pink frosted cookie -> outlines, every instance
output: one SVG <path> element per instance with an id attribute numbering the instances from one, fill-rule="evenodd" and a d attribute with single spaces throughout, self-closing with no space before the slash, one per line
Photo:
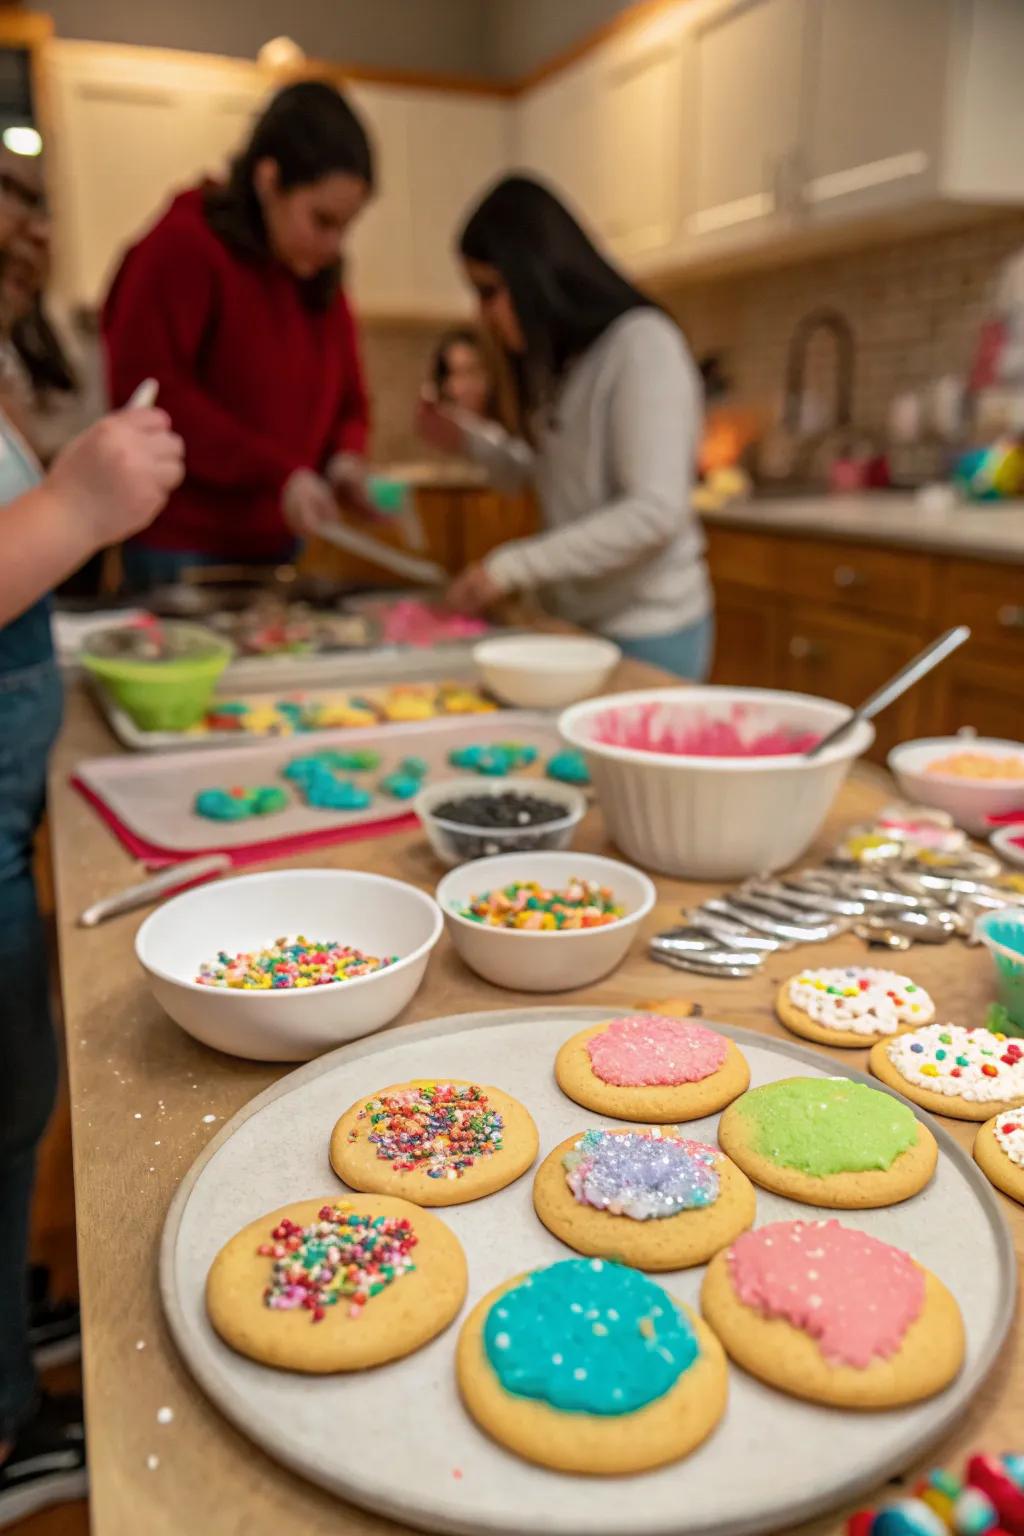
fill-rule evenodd
<path id="1" fill-rule="evenodd" d="M 744 1233 L 710 1263 L 702 1289 L 702 1311 L 735 1362 L 763 1380 L 795 1396 L 843 1407 L 883 1408 L 916 1401 L 942 1390 L 958 1373 L 964 1354 L 963 1324 L 956 1301 L 940 1281 L 900 1249 L 835 1221 L 781 1221 Z"/>
<path id="2" fill-rule="evenodd" d="M 749 1086 L 749 1067 L 734 1043 L 698 1021 L 643 1014 L 617 1018 L 581 1031 L 565 1042 L 556 1056 L 555 1075 L 561 1090 L 582 1107 L 619 1119 L 662 1125 L 700 1118 L 726 1106 Z"/>

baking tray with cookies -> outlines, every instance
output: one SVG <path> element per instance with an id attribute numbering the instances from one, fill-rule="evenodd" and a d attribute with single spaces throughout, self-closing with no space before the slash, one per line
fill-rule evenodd
<path id="1" fill-rule="evenodd" d="M 251 1101 L 206 1148 L 175 1195 L 162 1238 L 161 1291 L 170 1328 L 190 1371 L 225 1415 L 268 1454 L 344 1499 L 427 1530 L 494 1536 L 730 1536 L 776 1530 L 840 1507 L 908 1465 L 962 1415 L 998 1355 L 1012 1318 L 1016 1283 L 1012 1245 L 990 1183 L 941 1125 L 886 1082 L 792 1042 L 714 1021 L 643 1014 L 612 1019 L 593 1007 L 537 1007 L 437 1018 L 347 1046 L 302 1067 Z M 951 1060 L 920 997 L 918 1019 L 879 1029 L 886 1042 L 924 1043 L 906 1070 Z M 849 979 L 824 997 L 850 996 L 867 991 Z M 967 1073 L 973 1091 L 988 1060 Z"/>

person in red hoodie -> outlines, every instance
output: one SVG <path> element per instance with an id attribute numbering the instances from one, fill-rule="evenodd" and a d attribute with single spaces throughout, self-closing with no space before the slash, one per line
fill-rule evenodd
<path id="1" fill-rule="evenodd" d="M 186 478 L 159 518 L 123 550 L 126 580 L 136 590 L 177 579 L 185 567 L 229 561 L 274 564 L 290 556 L 297 541 L 337 514 L 338 501 L 366 512 L 361 485 L 369 419 L 355 323 L 341 285 L 341 247 L 346 234 L 372 194 L 373 155 L 365 129 L 344 98 L 329 84 L 306 80 L 275 95 L 223 185 L 208 183 L 183 193 L 123 259 L 102 311 L 110 403 L 123 405 L 143 378 L 153 377 L 186 448 Z"/>

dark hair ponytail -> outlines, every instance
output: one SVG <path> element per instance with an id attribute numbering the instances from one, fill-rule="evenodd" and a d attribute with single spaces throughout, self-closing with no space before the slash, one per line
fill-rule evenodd
<path id="1" fill-rule="evenodd" d="M 205 211 L 210 228 L 235 252 L 256 262 L 267 259 L 268 245 L 263 216 L 254 185 L 254 169 L 261 160 L 270 159 L 276 163 L 282 191 L 312 184 L 333 173 L 343 172 L 363 180 L 369 190 L 374 186 L 373 150 L 363 124 L 343 96 L 332 85 L 322 81 L 303 81 L 284 88 L 274 97 L 258 121 L 245 148 L 233 162 L 226 185 L 211 187 L 206 194 Z M 301 284 L 308 304 L 315 309 L 329 309 L 341 277 L 340 261 Z"/>
<path id="2" fill-rule="evenodd" d="M 525 341 L 525 354 L 509 356 L 523 417 L 550 404 L 567 366 L 625 312 L 653 304 L 604 258 L 570 212 L 548 188 L 525 176 L 509 176 L 492 188 L 468 219 L 458 241 L 462 257 L 495 267 L 507 288 Z"/>

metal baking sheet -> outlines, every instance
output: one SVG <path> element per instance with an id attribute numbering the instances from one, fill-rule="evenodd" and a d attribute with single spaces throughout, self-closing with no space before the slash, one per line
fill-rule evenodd
<path id="1" fill-rule="evenodd" d="M 323 751 L 373 748 L 381 753 L 381 768 L 368 773 L 343 774 L 372 790 L 378 778 L 411 754 L 423 758 L 428 764 L 427 780 L 458 776 L 466 772 L 449 765 L 448 754 L 459 746 L 514 741 L 537 748 L 538 763 L 516 777 L 542 777 L 544 760 L 562 746 L 553 717 L 536 712 L 507 711 L 473 716 L 442 716 L 429 721 L 333 730 L 273 738 L 261 737 L 252 743 L 165 754 L 116 755 L 88 760 L 77 766 L 76 775 L 135 835 L 172 853 L 195 853 L 246 846 L 256 841 L 280 839 L 408 816 L 412 805 L 375 792 L 371 806 L 355 812 L 307 807 L 294 785 L 279 775 L 291 760 Z M 278 813 L 235 821 L 217 821 L 198 815 L 193 808 L 197 793 L 206 788 L 252 787 L 276 784 L 289 791 L 289 805 Z"/>
<path id="2" fill-rule="evenodd" d="M 556 1050 L 574 1031 L 608 1017 L 607 1010 L 561 1007 L 468 1014 L 412 1025 L 347 1046 L 299 1069 L 259 1096 L 223 1128 L 190 1170 L 168 1213 L 161 1250 L 161 1295 L 175 1341 L 199 1384 L 231 1421 L 271 1456 L 341 1497 L 423 1529 L 481 1536 L 732 1536 L 775 1531 L 841 1505 L 908 1466 L 961 1417 L 994 1362 L 1012 1319 L 1016 1291 L 1014 1250 L 995 1196 L 981 1172 L 941 1125 L 922 1111 L 940 1146 L 937 1174 L 926 1190 L 902 1205 L 864 1212 L 822 1212 L 905 1248 L 949 1285 L 962 1307 L 967 1335 L 967 1361 L 957 1381 L 938 1397 L 912 1408 L 859 1414 L 797 1402 L 730 1367 L 730 1403 L 723 1423 L 691 1457 L 659 1471 L 622 1479 L 572 1477 L 531 1466 L 489 1440 L 464 1413 L 455 1386 L 453 1354 L 459 1324 L 406 1360 L 356 1376 L 315 1379 L 269 1369 L 232 1353 L 211 1330 L 202 1301 L 207 1270 L 220 1247 L 245 1224 L 287 1202 L 341 1192 L 328 1163 L 328 1140 L 335 1120 L 352 1101 L 388 1083 L 420 1077 L 460 1077 L 497 1085 L 521 1099 L 539 1123 L 541 1158 L 562 1139 L 591 1125 L 615 1124 L 580 1109 L 559 1092 L 551 1069 Z M 569 1255 L 532 1213 L 532 1172 L 489 1198 L 439 1212 L 465 1246 L 471 1278 L 465 1312 L 485 1293 L 516 1272 Z M 812 1049 L 715 1022 L 748 1056 L 754 1086 L 794 1074 L 843 1076 L 888 1091 L 856 1069 L 826 1060 Z M 814 1215 L 813 1209 L 758 1190 L 757 1222 Z M 655 1277 L 673 1294 L 696 1306 L 703 1268 Z M 717 1115 L 687 1125 L 688 1134 L 715 1142 Z"/>

